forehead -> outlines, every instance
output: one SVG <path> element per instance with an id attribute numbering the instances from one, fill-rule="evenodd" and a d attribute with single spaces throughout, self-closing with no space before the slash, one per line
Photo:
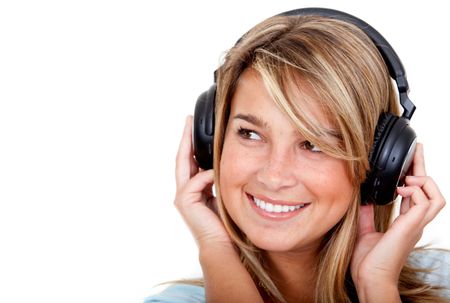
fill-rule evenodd
<path id="1" fill-rule="evenodd" d="M 269 77 L 263 77 L 258 71 L 253 68 L 247 68 L 241 75 L 237 83 L 236 89 L 232 99 L 230 115 L 234 115 L 242 112 L 258 115 L 263 119 L 273 118 L 282 115 L 284 119 L 292 120 L 289 116 L 299 116 L 295 113 L 301 112 L 301 116 L 308 116 L 308 120 L 312 120 L 316 124 L 320 125 L 331 130 L 334 128 L 332 123 L 319 104 L 318 98 L 308 84 L 299 77 L 291 79 L 286 89 L 280 88 L 278 84 L 272 79 L 266 79 Z"/>

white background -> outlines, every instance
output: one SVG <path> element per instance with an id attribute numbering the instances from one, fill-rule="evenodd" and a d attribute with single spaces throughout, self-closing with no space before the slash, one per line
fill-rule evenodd
<path id="1" fill-rule="evenodd" d="M 397 51 L 407 70 L 411 90 L 410 97 L 418 107 L 412 124 L 425 148 L 428 172 L 438 183 L 445 196 L 450 197 L 447 152 L 449 103 L 447 99 L 449 60 L 448 30 L 450 26 L 448 10 L 440 6 L 411 1 L 294 1 L 164 1 L 109 1 L 1 1 L 0 9 L 0 302 L 139 302 L 152 291 L 152 286 L 163 281 L 200 275 L 196 247 L 187 229 L 173 206 L 174 191 L 174 160 L 186 115 L 192 114 L 197 96 L 212 84 L 212 74 L 224 53 L 248 29 L 269 16 L 291 9 L 308 6 L 324 6 L 346 11 L 363 19 L 381 32 Z M 422 243 L 431 242 L 437 246 L 449 248 L 450 207 L 446 207 L 426 229 Z"/>

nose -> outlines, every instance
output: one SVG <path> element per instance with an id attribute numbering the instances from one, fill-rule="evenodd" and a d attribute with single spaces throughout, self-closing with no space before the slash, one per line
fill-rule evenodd
<path id="1" fill-rule="evenodd" d="M 277 148 L 272 150 L 267 160 L 266 164 L 261 166 L 256 175 L 256 180 L 260 183 L 269 191 L 276 192 L 286 188 L 294 187 L 297 183 L 297 180 L 294 169 L 295 165 L 294 164 L 293 157 L 294 157 L 293 153 L 288 150 L 282 150 L 281 148 Z"/>

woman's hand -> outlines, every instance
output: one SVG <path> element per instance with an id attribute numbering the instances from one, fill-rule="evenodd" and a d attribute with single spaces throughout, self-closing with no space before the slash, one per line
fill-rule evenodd
<path id="1" fill-rule="evenodd" d="M 208 302 L 262 302 L 258 290 L 249 273 L 243 265 L 224 226 L 217 215 L 217 205 L 212 193 L 212 186 L 214 179 L 214 174 L 213 170 L 201 171 L 194 160 L 191 140 L 192 128 L 192 119 L 190 115 L 186 120 L 185 128 L 176 159 L 176 177 L 177 191 L 174 203 L 189 227 L 199 247 L 200 255 L 199 259 L 202 267 L 205 289 L 205 297 Z"/>
<path id="2" fill-rule="evenodd" d="M 412 250 L 421 237 L 425 226 L 432 220 L 445 205 L 445 200 L 434 181 L 426 175 L 422 143 L 417 145 L 413 161 L 412 176 L 407 176 L 405 180 L 405 186 L 396 188 L 398 193 L 402 198 L 400 209 L 400 214 L 385 233 L 375 232 L 374 213 L 373 205 L 361 206 L 359 220 L 357 241 L 351 262 L 351 270 L 352 278 L 357 289 L 366 287 L 376 288 L 377 284 L 381 288 L 397 290 L 397 284 L 401 270 Z"/>
<path id="3" fill-rule="evenodd" d="M 213 170 L 200 171 L 193 157 L 192 138 L 192 116 L 188 116 L 186 122 L 176 159 L 176 183 L 177 189 L 174 203 L 186 223 L 190 229 L 199 247 L 214 245 L 231 245 L 231 241 L 224 227 L 217 214 L 217 205 L 212 193 L 212 186 L 214 178 L 214 174 Z"/>

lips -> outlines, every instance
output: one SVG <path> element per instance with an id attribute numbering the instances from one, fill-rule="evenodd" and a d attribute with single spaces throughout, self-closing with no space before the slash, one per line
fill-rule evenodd
<path id="1" fill-rule="evenodd" d="M 290 202 L 278 200 L 274 200 L 266 197 L 257 196 L 257 197 L 247 193 L 247 196 L 250 202 L 253 209 L 260 215 L 265 218 L 274 219 L 288 219 L 293 217 L 297 215 L 310 205 L 310 203 L 304 202 Z"/>

